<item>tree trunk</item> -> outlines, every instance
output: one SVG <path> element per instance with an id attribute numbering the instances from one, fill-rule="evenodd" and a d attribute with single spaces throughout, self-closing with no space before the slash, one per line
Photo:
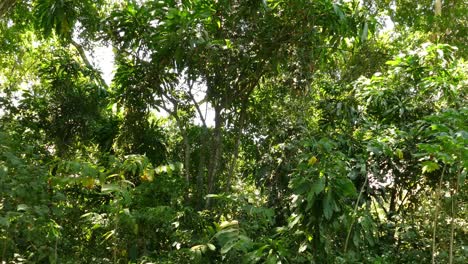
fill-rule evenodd
<path id="1" fill-rule="evenodd" d="M 16 0 L 3 0 L 1 1 L 0 2 L 0 18 L 4 16 L 8 11 L 16 2 Z"/>
<path id="2" fill-rule="evenodd" d="M 456 179 L 455 182 L 455 189 L 451 191 L 451 218 L 452 216 L 451 223 L 450 241 L 449 258 L 449 264 L 453 264 L 453 246 L 454 242 L 455 224 L 455 219 L 457 215 L 456 211 L 457 203 L 458 188 L 459 184 L 458 183 L 458 179 Z"/>
<path id="3" fill-rule="evenodd" d="M 216 176 L 218 172 L 218 168 L 221 156 L 222 148 L 222 123 L 223 125 L 221 114 L 222 107 L 219 105 L 215 107 L 215 126 L 213 135 L 212 148 L 212 152 L 210 165 L 208 169 L 208 194 L 213 193 L 215 188 Z M 205 206 L 208 209 L 210 205 L 210 200 L 211 199 L 207 198 Z"/>
<path id="4" fill-rule="evenodd" d="M 189 139 L 187 133 L 186 129 L 183 131 L 181 131 L 182 133 L 184 143 L 185 151 L 184 169 L 185 173 L 185 177 L 187 185 L 190 184 L 190 164 L 191 148 Z"/>
<path id="5" fill-rule="evenodd" d="M 436 16 L 441 16 L 442 12 L 442 0 L 435 0 L 434 7 L 434 12 Z"/>
<path id="6" fill-rule="evenodd" d="M 242 136 L 242 130 L 244 125 L 245 115 L 246 110 L 247 106 L 246 101 L 244 101 L 241 106 L 241 110 L 240 114 L 239 119 L 236 136 L 236 140 L 234 148 L 234 153 L 233 153 L 228 173 L 227 178 L 226 186 L 225 187 L 225 191 L 228 192 L 231 188 L 231 182 L 234 175 L 237 164 L 239 153 L 240 144 Z"/>
<path id="7" fill-rule="evenodd" d="M 436 232 L 438 219 L 440 208 L 440 200 L 442 189 L 443 180 L 445 172 L 446 167 L 445 164 L 440 178 L 440 179 L 438 187 L 436 191 L 435 208 L 433 223 L 433 227 L 432 244 L 432 264 L 435 264 L 436 242 Z"/>
<path id="8" fill-rule="evenodd" d="M 179 128 L 183 138 L 184 146 L 184 174 L 187 185 L 191 184 L 190 183 L 190 162 L 191 150 L 190 141 L 188 136 L 188 132 L 182 121 L 179 117 L 177 113 L 177 110 L 174 110 L 173 115 Z"/>
<path id="9" fill-rule="evenodd" d="M 203 208 L 203 204 L 205 191 L 203 183 L 205 174 L 206 162 L 207 149 L 208 143 L 204 142 L 200 142 L 199 159 L 197 178 L 197 206 L 198 210 Z M 208 136 L 208 129 L 205 125 L 204 128 L 200 138 L 200 141 L 204 140 L 209 137 Z"/>

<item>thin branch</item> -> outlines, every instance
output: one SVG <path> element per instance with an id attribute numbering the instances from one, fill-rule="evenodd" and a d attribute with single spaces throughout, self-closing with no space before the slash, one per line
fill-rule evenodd
<path id="1" fill-rule="evenodd" d="M 164 93 L 162 95 L 174 104 L 174 110 L 170 110 L 166 105 L 166 104 L 163 99 L 162 102 L 162 106 L 160 106 L 160 107 L 174 117 L 182 135 L 183 140 L 185 149 L 184 166 L 185 176 L 187 184 L 191 183 L 190 182 L 190 161 L 191 151 L 190 146 L 191 148 L 190 141 L 188 135 L 187 129 L 178 115 L 178 105 L 176 100 L 174 103 L 173 98 L 171 98 Z"/>
<path id="2" fill-rule="evenodd" d="M 357 199 L 353 214 L 353 217 L 348 232 L 345 242 L 344 251 L 346 254 L 347 250 L 349 241 L 351 233 L 356 217 L 359 204 L 360 200 L 365 188 L 367 185 L 368 178 L 366 174 L 365 182 L 362 186 Z"/>
<path id="3" fill-rule="evenodd" d="M 457 205 L 457 199 L 459 184 L 458 179 L 455 179 L 455 190 L 451 190 L 451 228 L 450 237 L 449 260 L 449 264 L 453 264 L 453 246 L 454 242 L 455 222 L 456 214 L 455 209 Z M 462 170 L 461 168 L 458 174 L 462 174 Z"/>
<path id="4" fill-rule="evenodd" d="M 87 57 L 84 49 L 83 46 L 78 43 L 72 39 L 70 39 L 70 43 L 74 46 L 83 61 L 88 68 L 94 70 L 96 73 L 98 80 L 99 84 L 108 89 L 108 86 L 100 74 L 95 70 L 93 66 L 90 62 Z"/>
<path id="5" fill-rule="evenodd" d="M 195 107 L 204 127 L 207 127 L 205 118 L 202 113 L 200 107 L 200 102 L 197 102 L 194 97 L 191 91 L 191 86 L 192 88 L 193 84 L 192 82 L 190 85 L 189 83 L 189 89 L 188 94 L 190 98 L 194 104 Z"/>

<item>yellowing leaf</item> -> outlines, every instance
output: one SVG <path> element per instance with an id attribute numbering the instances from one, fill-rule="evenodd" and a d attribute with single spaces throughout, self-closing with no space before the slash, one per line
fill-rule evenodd
<path id="1" fill-rule="evenodd" d="M 234 221 L 224 221 L 220 224 L 220 228 L 222 229 L 233 226 L 238 226 L 238 221 L 236 220 L 232 220 Z"/>
<path id="2" fill-rule="evenodd" d="M 198 245 L 191 247 L 191 251 L 199 254 L 200 256 L 203 253 L 205 253 L 207 249 L 207 246 L 205 245 Z"/>
<path id="3" fill-rule="evenodd" d="M 90 177 L 85 177 L 87 178 L 82 179 L 82 183 L 86 188 L 91 189 L 95 186 L 95 181 L 94 179 Z"/>
<path id="4" fill-rule="evenodd" d="M 212 251 L 215 251 L 216 248 L 213 244 L 209 243 L 207 244 L 208 248 Z"/>
<path id="5" fill-rule="evenodd" d="M 313 156 L 309 159 L 308 163 L 311 167 L 312 166 L 319 160 L 315 157 L 317 156 Z"/>

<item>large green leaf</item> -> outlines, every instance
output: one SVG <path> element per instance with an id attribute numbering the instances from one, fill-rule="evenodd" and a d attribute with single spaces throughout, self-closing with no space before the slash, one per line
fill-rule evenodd
<path id="1" fill-rule="evenodd" d="M 328 191 L 325 195 L 322 203 L 323 207 L 323 213 L 326 219 L 331 219 L 334 209 L 334 199 L 331 191 Z"/>

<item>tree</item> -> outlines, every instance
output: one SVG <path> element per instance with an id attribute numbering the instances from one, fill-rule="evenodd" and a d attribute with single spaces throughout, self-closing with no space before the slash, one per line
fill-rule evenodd
<path id="1" fill-rule="evenodd" d="M 46 263 L 239 263 L 422 263 L 429 262 L 466 263 L 464 225 L 466 215 L 466 93 L 465 6 L 460 3 L 387 1 L 271 0 L 227 1 L 187 0 L 139 1 L 15 0 L 0 3 L 0 261 Z M 92 57 L 97 46 L 113 48 L 113 80 L 107 84 Z"/>

